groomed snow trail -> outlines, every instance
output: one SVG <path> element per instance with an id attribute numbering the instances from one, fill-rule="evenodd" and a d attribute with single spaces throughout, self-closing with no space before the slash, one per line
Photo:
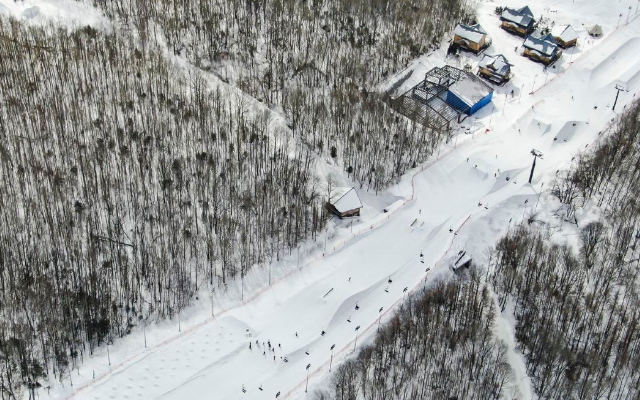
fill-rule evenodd
<path id="1" fill-rule="evenodd" d="M 54 388 L 50 395 L 55 398 L 98 399 L 269 399 L 281 392 L 280 398 L 304 398 L 307 374 L 310 390 L 327 376 L 332 353 L 334 367 L 373 335 L 381 314 L 389 315 L 403 301 L 405 288 L 412 290 L 423 287 L 425 276 L 430 280 L 450 274 L 448 267 L 451 257 L 463 247 L 481 260 L 484 250 L 531 209 L 544 182 L 547 188 L 556 171 L 568 167 L 574 155 L 592 143 L 615 115 L 610 109 L 615 95 L 611 82 L 624 81 L 630 91 L 620 96 L 617 111 L 621 111 L 640 87 L 640 67 L 628 54 L 631 50 L 635 56 L 640 27 L 640 20 L 633 19 L 610 36 L 588 46 L 586 51 L 576 50 L 571 68 L 566 56 L 551 72 L 513 52 L 521 41 L 496 27 L 498 22 L 492 11 L 496 4 L 484 2 L 480 10 L 480 21 L 493 37 L 492 53 L 503 52 L 513 64 L 517 75 L 512 85 L 497 89 L 493 103 L 464 123 L 475 127 L 476 135 L 460 135 L 456 148 L 415 177 L 414 201 L 401 208 L 383 224 L 354 239 L 345 246 L 284 279 L 242 307 L 233 309 L 145 352 L 132 348 L 133 358 L 93 383 L 85 368 L 77 380 L 86 382 L 77 393 L 73 388 Z M 614 29 L 619 10 L 603 1 L 593 1 L 590 9 L 584 0 L 570 6 L 585 13 L 607 10 L 609 29 Z M 529 152 L 534 148 L 543 152 L 545 157 L 537 163 L 533 186 L 527 183 L 532 160 Z M 532 397 L 526 383 L 519 388 L 523 399 Z M 527 382 L 525 372 L 520 370 L 516 379 Z M 623 65 L 610 61 L 613 54 Z M 618 7 L 625 10 L 629 4 L 621 3 Z M 272 351 L 264 347 L 270 340 Z M 429 62 L 442 64 L 441 58 Z"/>

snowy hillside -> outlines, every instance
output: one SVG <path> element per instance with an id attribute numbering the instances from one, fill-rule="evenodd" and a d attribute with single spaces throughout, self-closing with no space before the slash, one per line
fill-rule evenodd
<path id="1" fill-rule="evenodd" d="M 285 121 L 290 119 L 290 110 L 276 100 L 273 103 L 247 99 L 249 106 L 238 106 L 247 92 L 255 96 L 258 89 L 238 90 L 240 79 L 222 83 L 218 72 L 191 69 L 191 58 L 174 53 L 170 57 L 154 44 L 147 49 L 162 68 L 162 77 L 201 78 L 202 87 L 178 84 L 171 80 L 149 80 L 141 87 L 154 88 L 154 82 L 174 82 L 158 92 L 176 100 L 175 108 L 157 97 L 164 110 L 155 118 L 141 117 L 139 126 L 160 131 L 170 129 L 181 134 L 157 145 L 174 152 L 171 157 L 153 156 L 150 165 L 162 165 L 168 175 L 148 172 L 128 161 L 121 163 L 114 153 L 107 162 L 113 169 L 131 168 L 143 183 L 113 180 L 127 196 L 112 201 L 122 206 L 151 186 L 159 190 L 164 175 L 173 177 L 172 183 L 181 181 L 175 174 L 201 177 L 176 189 L 171 201 L 201 201 L 193 210 L 172 214 L 143 213 L 144 219 L 167 218 L 171 228 L 161 231 L 167 239 L 148 226 L 139 237 L 156 237 L 159 257 L 152 262 L 161 265 L 169 253 L 196 252 L 184 265 L 198 264 L 205 272 L 208 264 L 202 260 L 214 251 L 218 260 L 228 256 L 230 261 L 189 290 L 194 299 L 177 296 L 166 304 L 163 316 L 171 318 L 155 323 L 132 324 L 123 313 L 123 337 L 113 340 L 103 337 L 65 371 L 42 380 L 39 399 L 310 399 L 313 392 L 331 385 L 331 371 L 355 355 L 364 344 L 371 343 L 379 325 L 389 321 L 409 296 L 455 275 L 451 268 L 462 250 L 479 266 L 488 264 L 488 252 L 512 228 L 534 212 L 550 218 L 556 203 L 546 197 L 559 172 L 569 170 L 577 156 L 590 147 L 640 92 L 640 17 L 634 0 L 543 0 L 529 4 L 536 15 L 543 16 L 548 25 L 572 25 L 579 35 L 577 48 L 565 50 L 561 59 L 548 69 L 521 55 L 523 39 L 500 30 L 496 6 L 520 7 L 528 4 L 520 0 L 477 3 L 477 20 L 493 39 L 486 54 L 504 54 L 515 76 L 506 86 L 496 87 L 492 102 L 453 130 L 450 140 L 427 144 L 416 139 L 411 146 L 425 145 L 423 150 L 402 150 L 397 142 L 399 159 L 385 158 L 385 166 L 397 164 L 403 167 L 376 175 L 367 166 L 381 154 L 371 147 L 360 153 L 346 135 L 338 157 L 331 156 L 330 145 L 305 147 L 310 133 L 291 136 Z M 32 0 L 29 3 L 0 2 L 0 14 L 12 15 L 35 26 L 52 23 L 91 25 L 100 30 L 112 24 L 96 9 L 83 2 Z M 419 83 L 434 65 L 477 66 L 482 57 L 463 52 L 460 58 L 446 57 L 448 43 L 411 61 L 407 68 L 379 78 L 379 91 L 393 89 L 397 94 Z M 515 321 L 499 314 L 494 321 L 495 335 L 506 344 L 505 358 L 514 376 L 504 389 L 505 398 L 530 399 L 536 396 L 523 354 L 515 343 Z M 356 187 L 364 207 L 359 218 L 321 221 L 326 176 L 333 175 L 335 187 Z M 196 222 L 205 211 L 200 193 L 222 193 L 221 209 L 211 223 L 230 222 L 210 236 L 200 233 L 199 241 L 191 245 L 181 244 L 205 226 Z M 230 125 L 239 142 L 237 153 L 221 140 L 205 150 L 212 156 L 195 165 L 174 158 L 201 159 L 194 149 L 208 140 L 203 131 Z M 372 124 L 367 129 L 398 129 L 394 113 L 385 107 L 381 125 Z M 221 177 L 219 187 L 210 183 L 223 169 L 241 184 L 236 190 Z M 176 281 L 160 279 L 142 292 L 150 296 L 156 284 L 168 287 L 157 291 L 174 296 L 169 289 Z M 191 270 L 167 264 L 167 275 L 191 279 Z M 236 279 L 228 278 L 223 285 L 206 284 L 207 278 L 220 280 L 224 269 L 239 273 Z M 113 78 L 127 75 L 124 60 L 111 65 Z M 605 36 L 592 39 L 586 28 L 596 23 L 602 26 Z M 125 238 L 134 225 L 105 224 Z M 85 119 L 87 135 L 101 136 L 101 127 Z M 117 36 L 132 55 L 125 60 L 135 64 L 137 47 Z M 238 241 L 235 254 L 226 254 L 219 242 Z M 531 183 L 528 182 L 534 149 L 544 156 L 538 159 Z M 37 149 L 43 160 L 63 156 L 60 148 L 47 157 L 47 148 Z M 262 138 L 245 142 L 238 138 L 250 131 Z M 19 182 L 17 169 L 6 167 L 7 175 Z M 16 222 L 30 210 L 15 207 Z M 20 151 L 19 140 L 0 148 Z M 572 227 L 560 228 L 559 235 L 575 235 Z M 106 212 L 96 216 L 94 226 L 109 218 Z M 75 252 L 92 258 L 82 243 Z M 614 112 L 616 85 L 623 87 Z M 113 111 L 120 123 L 130 114 Z M 220 117 L 199 121 L 193 114 Z M 261 212 L 271 212 L 271 222 L 261 219 Z M 85 45 L 107 52 L 87 38 Z M 135 279 L 131 276 L 122 278 L 123 288 Z M 145 203 L 151 209 L 161 203 L 160 199 Z M 360 166 L 353 174 L 348 159 Z M 143 156 L 143 144 L 132 148 Z M 159 106 L 139 107 L 150 113 Z M 259 197 L 264 186 L 274 189 Z M 240 161 L 240 148 L 249 155 Z M 260 268 L 245 269 L 247 265 L 262 264 Z M 91 105 L 83 112 L 92 117 Z M 54 100 L 52 85 L 47 98 Z M 53 64 L 58 55 L 47 55 Z M 113 94 L 113 105 L 122 99 Z M 309 129 L 312 120 L 300 124 Z"/>

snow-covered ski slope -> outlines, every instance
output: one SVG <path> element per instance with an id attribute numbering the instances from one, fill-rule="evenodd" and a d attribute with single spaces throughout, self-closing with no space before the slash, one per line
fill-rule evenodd
<path id="1" fill-rule="evenodd" d="M 383 322 L 403 300 L 405 287 L 410 291 L 424 287 L 425 283 L 450 274 L 449 265 L 457 252 L 464 248 L 478 262 L 486 256 L 486 250 L 510 225 L 519 222 L 536 201 L 539 190 L 548 188 L 556 171 L 567 167 L 575 154 L 591 144 L 640 89 L 640 66 L 637 55 L 640 48 L 640 19 L 634 15 L 636 1 L 578 0 L 572 3 L 558 0 L 542 0 L 529 4 L 537 15 L 543 14 L 560 24 L 571 23 L 581 36 L 579 49 L 568 50 L 555 67 L 548 70 L 514 52 L 523 40 L 501 30 L 493 10 L 497 5 L 522 6 L 526 2 L 480 3 L 478 11 L 480 22 L 494 40 L 487 54 L 504 54 L 514 66 L 514 82 L 497 89 L 493 102 L 468 121 L 447 147 L 423 169 L 410 172 L 390 193 L 407 195 L 413 184 L 413 199 L 392 213 L 373 216 L 362 233 L 354 236 L 347 244 L 304 264 L 300 271 L 287 276 L 242 306 L 211 316 L 205 302 L 196 306 L 179 333 L 175 321 L 165 322 L 152 334 L 136 331 L 121 345 L 88 359 L 72 374 L 73 388 L 68 380 L 40 393 L 40 398 L 111 399 L 270 399 L 280 392 L 280 399 L 304 398 L 307 375 L 310 390 L 324 383 L 332 359 L 334 366 L 374 335 L 380 316 Z M 432 65 L 444 65 L 444 49 L 416 61 L 412 78 L 405 83 L 406 88 L 416 83 Z M 583 24 L 602 24 L 606 37 L 587 41 Z M 527 184 L 534 147 L 545 155 L 538 161 L 533 185 Z M 630 92 L 621 92 L 616 112 L 612 111 L 615 84 L 625 84 Z M 530 398 L 523 368 L 516 372 L 523 398 Z M 269 340 L 275 352 L 264 349 Z M 468 62 L 475 63 L 480 59 L 468 56 Z M 347 226 L 342 237 L 351 235 Z"/>

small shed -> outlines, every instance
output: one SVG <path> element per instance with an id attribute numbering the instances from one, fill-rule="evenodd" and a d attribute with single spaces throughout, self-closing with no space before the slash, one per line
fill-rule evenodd
<path id="1" fill-rule="evenodd" d="M 478 75 L 496 84 L 501 85 L 510 80 L 511 76 L 511 65 L 504 55 L 500 54 L 493 56 L 485 55 L 478 66 Z"/>
<path id="2" fill-rule="evenodd" d="M 453 43 L 461 48 L 477 53 L 486 48 L 492 43 L 488 38 L 487 32 L 484 30 L 480 24 L 469 26 L 462 24 L 458 24 L 455 29 Z"/>
<path id="3" fill-rule="evenodd" d="M 449 88 L 446 95 L 446 102 L 454 108 L 468 115 L 472 115 L 491 102 L 493 94 L 493 89 L 473 74 L 468 74 Z"/>
<path id="4" fill-rule="evenodd" d="M 550 34 L 543 35 L 538 32 L 527 37 L 523 44 L 524 50 L 524 55 L 536 61 L 538 61 L 546 65 L 550 65 L 562 56 L 562 51 L 557 44 L 554 37 Z"/>
<path id="5" fill-rule="evenodd" d="M 601 26 L 597 24 L 593 25 L 594 26 L 589 27 L 588 32 L 590 36 L 595 37 L 600 37 L 603 35 L 603 31 Z"/>
<path id="6" fill-rule="evenodd" d="M 501 15 L 501 28 L 518 35 L 525 36 L 533 31 L 535 22 L 534 16 L 531 10 L 528 6 L 526 6 L 519 9 L 506 8 Z"/>
<path id="7" fill-rule="evenodd" d="M 336 201 L 329 201 L 328 208 L 339 217 L 341 218 L 356 216 L 360 216 L 360 211 L 363 206 L 354 187 L 350 188 L 345 188 L 339 191 L 335 197 Z"/>
<path id="8" fill-rule="evenodd" d="M 451 266 L 451 268 L 455 273 L 459 273 L 465 269 L 469 269 L 471 267 L 472 263 L 473 262 L 471 257 L 467 254 L 467 252 L 462 250 L 458 254 L 458 256 L 456 260 Z"/>
<path id="9" fill-rule="evenodd" d="M 559 46 L 565 49 L 576 46 L 579 36 L 577 32 L 569 25 L 557 25 L 551 30 L 551 34 L 554 38 Z"/>

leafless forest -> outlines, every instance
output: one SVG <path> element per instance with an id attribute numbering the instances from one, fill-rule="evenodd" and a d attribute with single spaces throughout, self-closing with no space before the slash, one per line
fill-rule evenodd
<path id="1" fill-rule="evenodd" d="M 318 155 L 331 157 L 366 188 L 378 190 L 429 156 L 448 133 L 428 131 L 392 114 L 377 91 L 377 85 L 435 44 L 458 20 L 468 18 L 462 0 L 408 1 L 231 1 L 132 0 L 94 2 L 114 24 L 108 32 L 88 27 L 72 30 L 56 26 L 31 26 L 0 16 L 0 236 L 0 397 L 14 399 L 21 391 L 37 388 L 42 378 L 65 380 L 95 347 L 127 334 L 134 326 L 161 318 L 171 318 L 191 301 L 200 287 L 219 288 L 259 263 L 291 251 L 301 239 L 313 238 L 326 222 L 320 178 L 314 175 L 313 164 Z"/>
<path id="2" fill-rule="evenodd" d="M 333 375 L 332 390 L 315 393 L 316 400 L 351 400 L 362 399 L 373 400 L 406 399 L 469 399 L 486 400 L 502 398 L 502 390 L 512 379 L 512 371 L 505 358 L 505 345 L 493 335 L 495 315 L 498 311 L 488 287 L 479 277 L 474 276 L 470 279 L 458 280 L 446 283 L 441 282 L 410 298 L 392 320 L 381 327 L 376 336 L 375 342 L 361 349 L 357 357 L 342 364 Z"/>
<path id="3" fill-rule="evenodd" d="M 635 102 L 606 133 L 594 150 L 580 155 L 569 173 L 557 179 L 553 191 L 563 204 L 559 211 L 568 222 L 579 225 L 579 248 L 551 244 L 546 232 L 537 232 L 522 228 L 512 232 L 498 244 L 493 262 L 493 274 L 491 278 L 503 309 L 509 304 L 517 321 L 516 338 L 526 358 L 528 372 L 540 397 L 546 399 L 599 399 L 636 399 L 640 394 L 640 347 L 638 281 L 640 254 L 640 208 L 637 200 L 640 194 L 638 175 L 640 171 L 640 102 Z M 596 205 L 602 210 L 601 220 L 589 221 L 583 225 L 574 213 L 577 209 Z"/>

